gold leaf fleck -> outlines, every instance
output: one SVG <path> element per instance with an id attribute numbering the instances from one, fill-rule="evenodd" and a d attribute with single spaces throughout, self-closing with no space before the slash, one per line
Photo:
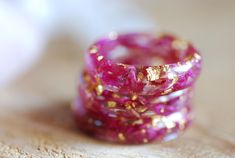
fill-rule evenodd
<path id="1" fill-rule="evenodd" d="M 127 108 L 125 109 L 129 110 L 133 108 L 132 107 L 130 103 L 128 102 L 123 105 Z"/>
<path id="2" fill-rule="evenodd" d="M 143 80 L 144 76 L 145 75 L 141 72 L 139 72 L 137 76 L 138 81 Z"/>
<path id="3" fill-rule="evenodd" d="M 97 95 L 101 95 L 103 93 L 104 89 L 104 87 L 100 84 L 98 84 L 95 89 L 96 89 L 96 91 Z"/>
<path id="4" fill-rule="evenodd" d="M 86 73 L 83 75 L 84 80 L 87 82 L 91 81 L 91 77 Z"/>
<path id="5" fill-rule="evenodd" d="M 135 121 L 134 120 L 133 125 L 136 125 L 143 124 L 143 120 L 141 119 Z"/>
<path id="6" fill-rule="evenodd" d="M 168 93 L 172 92 L 172 88 L 170 88 L 161 93 L 163 95 L 170 94 Z"/>
<path id="7" fill-rule="evenodd" d="M 136 108 L 136 111 L 140 113 L 142 113 L 146 111 L 147 111 L 147 107 L 140 107 Z"/>
<path id="8" fill-rule="evenodd" d="M 122 66 L 125 68 L 127 68 L 127 65 L 122 63 L 117 63 L 117 65 Z"/>
<path id="9" fill-rule="evenodd" d="M 121 141 L 125 141 L 126 139 L 123 133 L 119 133 L 118 135 L 118 139 Z"/>
<path id="10" fill-rule="evenodd" d="M 172 46 L 173 48 L 181 51 L 187 49 L 188 47 L 188 42 L 184 40 L 177 39 L 172 42 Z"/>
<path id="11" fill-rule="evenodd" d="M 117 103 L 114 101 L 109 101 L 108 100 L 107 105 L 109 108 L 113 108 L 116 107 Z"/>
<path id="12" fill-rule="evenodd" d="M 120 98 L 120 95 L 119 95 L 115 93 L 113 93 L 112 96 L 114 98 Z"/>
<path id="13" fill-rule="evenodd" d="M 98 47 L 94 45 L 90 48 L 89 52 L 92 54 L 94 54 L 98 52 Z"/>
<path id="14" fill-rule="evenodd" d="M 138 96 L 136 94 L 132 95 L 132 98 L 131 98 L 134 102 L 136 100 Z"/>
<path id="15" fill-rule="evenodd" d="M 146 70 L 148 74 L 147 75 L 147 79 L 150 81 L 154 81 L 158 79 L 159 79 L 161 71 L 160 67 L 148 67 Z"/>
<path id="16" fill-rule="evenodd" d="M 168 65 L 164 65 L 163 67 L 163 71 L 166 72 L 168 72 L 170 70 L 170 66 Z"/>
<path id="17" fill-rule="evenodd" d="M 158 127 L 159 124 L 162 123 L 162 117 L 160 116 L 154 116 L 150 119 L 152 119 L 152 126 L 154 127 Z"/>

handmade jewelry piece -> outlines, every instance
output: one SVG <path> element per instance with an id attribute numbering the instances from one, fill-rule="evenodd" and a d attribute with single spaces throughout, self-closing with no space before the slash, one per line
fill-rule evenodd
<path id="1" fill-rule="evenodd" d="M 201 57 L 197 50 L 188 42 L 180 39 L 172 35 L 164 34 L 158 37 L 143 33 L 136 33 L 119 35 L 112 33 L 107 37 L 100 39 L 89 48 L 85 55 L 85 66 L 78 87 L 79 96 L 77 97 L 73 107 L 76 120 L 81 130 L 100 139 L 121 143 L 134 144 L 146 143 L 158 140 L 163 141 L 173 139 L 189 126 L 192 119 L 192 114 L 191 101 L 194 84 L 200 73 L 201 67 Z"/>

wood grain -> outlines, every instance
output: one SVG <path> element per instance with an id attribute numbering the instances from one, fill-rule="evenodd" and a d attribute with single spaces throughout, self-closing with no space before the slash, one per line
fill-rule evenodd
<path id="1" fill-rule="evenodd" d="M 234 31 L 235 25 L 235 2 L 231 0 L 223 1 L 183 1 L 157 1 L 155 5 L 151 5 L 145 1 L 138 1 L 143 7 L 148 9 L 152 14 L 156 15 L 156 19 L 161 25 L 164 30 L 170 30 L 188 39 L 192 39 L 200 49 L 204 57 L 203 73 L 198 83 L 194 101 L 196 114 L 196 118 L 192 127 L 184 134 L 179 138 L 173 141 L 159 144 L 155 143 L 147 145 L 131 146 L 126 145 L 124 146 L 102 142 L 86 136 L 78 131 L 71 117 L 70 104 L 75 94 L 75 77 L 82 66 L 82 54 L 80 48 L 71 39 L 64 37 L 53 40 L 46 51 L 47 52 L 31 71 L 10 86 L 0 90 L 0 157 L 6 158 L 19 157 L 38 157 L 42 158 L 51 157 L 68 157 L 94 158 L 96 157 L 119 158 L 123 157 L 132 158 L 230 158 L 235 157 L 235 102 L 234 95 L 235 69 L 235 64 L 234 60 L 235 56 L 235 35 Z"/>

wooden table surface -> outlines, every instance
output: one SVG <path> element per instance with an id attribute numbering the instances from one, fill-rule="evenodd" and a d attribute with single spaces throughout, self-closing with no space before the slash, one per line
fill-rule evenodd
<path id="1" fill-rule="evenodd" d="M 81 70 L 82 64 L 82 53 L 77 44 L 72 40 L 66 37 L 54 39 L 49 45 L 44 56 L 39 61 L 31 70 L 20 79 L 8 87 L 0 90 L 0 157 L 74 157 L 91 158 L 96 157 L 119 158 L 123 157 L 142 158 L 149 157 L 158 158 L 230 158 L 235 157 L 235 64 L 235 1 L 230 0 L 218 1 L 207 0 L 193 1 L 165 1 L 161 1 L 153 2 L 155 5 L 141 1 L 143 7 L 148 9 L 151 14 L 155 15 L 156 19 L 160 25 L 165 30 L 173 32 L 193 41 L 199 47 L 204 58 L 203 72 L 198 82 L 194 101 L 196 114 L 196 117 L 192 127 L 183 135 L 179 138 L 173 141 L 159 144 L 155 143 L 147 145 L 131 146 L 126 146 L 111 144 L 93 139 L 84 135 L 77 130 L 76 126 L 71 117 L 70 104 L 75 95 L 75 76 Z"/>

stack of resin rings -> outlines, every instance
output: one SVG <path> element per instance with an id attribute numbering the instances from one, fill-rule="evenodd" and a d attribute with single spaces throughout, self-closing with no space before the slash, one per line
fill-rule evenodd
<path id="1" fill-rule="evenodd" d="M 200 73 L 201 67 L 201 57 L 197 50 L 190 43 L 169 34 L 163 34 L 157 37 L 150 34 L 142 33 L 120 34 L 111 33 L 110 35 L 99 40 L 90 47 L 85 55 L 85 67 L 83 71 L 79 82 L 78 89 L 79 94 L 74 104 L 73 109 L 77 123 L 81 130 L 100 139 L 118 143 L 135 144 L 140 144 L 155 141 L 166 141 L 174 138 L 189 126 L 192 120 L 192 116 L 191 101 L 194 84 Z"/>

